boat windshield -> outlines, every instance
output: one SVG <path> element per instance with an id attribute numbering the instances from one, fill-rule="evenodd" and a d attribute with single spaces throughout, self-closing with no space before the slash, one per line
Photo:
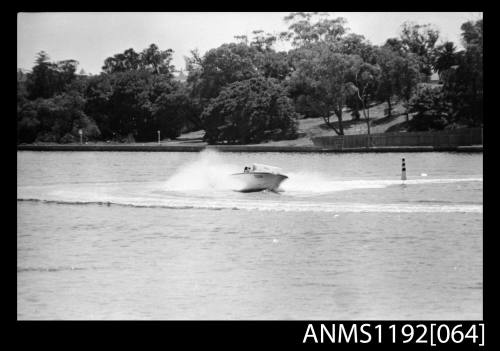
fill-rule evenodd
<path id="1" fill-rule="evenodd" d="M 251 171 L 254 172 L 262 172 L 278 174 L 281 173 L 281 169 L 277 167 L 261 164 L 253 164 L 251 168 Z"/>

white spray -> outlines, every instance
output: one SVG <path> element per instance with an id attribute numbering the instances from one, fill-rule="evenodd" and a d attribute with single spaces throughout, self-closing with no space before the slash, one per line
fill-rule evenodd
<path id="1" fill-rule="evenodd" d="M 217 152 L 209 150 L 204 150 L 198 156 L 196 160 L 183 166 L 173 175 L 168 179 L 165 185 L 165 190 L 172 191 L 186 191 L 195 190 L 199 191 L 224 190 L 233 190 L 237 186 L 230 174 L 241 172 L 242 166 L 227 163 L 223 161 Z"/>

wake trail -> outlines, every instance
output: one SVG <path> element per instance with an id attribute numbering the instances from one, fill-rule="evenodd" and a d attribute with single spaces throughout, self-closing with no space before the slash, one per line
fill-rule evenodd
<path id="1" fill-rule="evenodd" d="M 92 201 L 74 201 L 52 200 L 30 199 L 18 199 L 19 202 L 39 202 L 48 204 L 86 206 L 88 205 L 111 206 L 115 206 L 139 208 L 156 208 L 186 210 L 192 209 L 205 210 L 254 210 L 268 212 L 312 212 L 335 213 L 434 213 L 438 212 L 443 213 L 483 213 L 483 206 L 479 204 L 426 204 L 404 203 L 374 203 L 370 204 L 362 203 L 324 203 L 302 202 L 254 201 L 242 201 L 235 200 L 231 201 L 223 200 L 201 201 L 190 201 L 189 199 L 182 201 L 149 201 L 145 202 L 138 200 Z"/>

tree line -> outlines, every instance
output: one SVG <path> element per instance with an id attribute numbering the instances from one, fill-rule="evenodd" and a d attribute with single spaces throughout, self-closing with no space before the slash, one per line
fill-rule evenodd
<path id="1" fill-rule="evenodd" d="M 140 52 L 130 49 L 105 59 L 100 75 L 77 74 L 78 62 L 74 60 L 51 62 L 47 52 L 39 52 L 31 72 L 18 71 L 17 92 L 18 143 L 46 142 L 69 143 L 79 140 L 78 130 L 83 129 L 86 140 L 151 141 L 156 139 L 158 129 L 163 137 L 174 138 L 186 131 L 203 129 L 208 143 L 256 143 L 267 140 L 293 139 L 297 137 L 297 122 L 299 118 L 321 117 L 334 134 L 344 135 L 345 114 L 349 112 L 354 119 L 363 118 L 370 128 L 370 106 L 379 103 L 387 104 L 386 113 L 391 116 L 395 101 L 402 101 L 406 111 L 408 130 L 428 130 L 482 125 L 483 109 L 482 20 L 465 22 L 461 27 L 463 50 L 458 51 L 453 42 L 438 43 L 439 31 L 429 24 L 423 25 L 407 22 L 402 25 L 399 37 L 387 39 L 382 46 L 372 45 L 364 36 L 349 32 L 345 18 L 332 18 L 328 14 L 296 12 L 284 17 L 289 29 L 276 35 L 257 30 L 252 32 L 252 37 L 236 36 L 234 42 L 224 44 L 201 55 L 194 49 L 186 59 L 187 81 L 175 80 L 171 49 L 162 50 L 154 43 Z M 292 48 L 288 51 L 275 51 L 276 41 L 288 41 Z M 427 84 L 433 72 L 438 72 L 441 84 Z"/>

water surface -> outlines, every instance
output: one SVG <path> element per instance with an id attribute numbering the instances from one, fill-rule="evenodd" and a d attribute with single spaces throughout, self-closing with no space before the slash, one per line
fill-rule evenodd
<path id="1" fill-rule="evenodd" d="M 18 151 L 18 304 L 18 319 L 482 319 L 482 199 L 483 193 L 482 154 L 435 153 L 329 154 L 246 153 L 38 152 Z M 280 166 L 290 178 L 282 184 L 282 192 L 238 193 L 229 175 L 254 162 Z M 402 184 L 400 177 L 402 156 L 406 159 L 408 180 Z"/>

